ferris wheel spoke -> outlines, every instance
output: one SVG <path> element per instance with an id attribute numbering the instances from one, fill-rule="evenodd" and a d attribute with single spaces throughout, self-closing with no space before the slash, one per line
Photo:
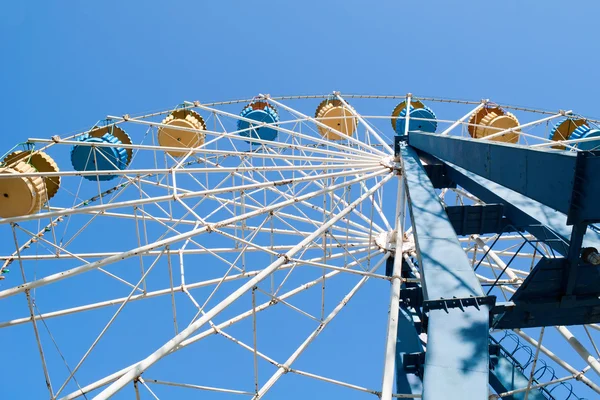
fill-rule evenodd
<path id="1" fill-rule="evenodd" d="M 353 214 L 358 216 L 366 222 L 369 223 L 372 222 L 369 220 L 364 216 L 360 213 L 354 210 L 353 209 Z M 315 204 L 309 204 L 310 207 L 317 210 L 318 211 L 323 212 L 327 212 L 327 211 L 314 205 Z M 357 225 L 353 222 L 353 226 L 358 227 L 365 230 L 365 231 L 369 231 L 360 225 Z M 276 190 L 273 188 L 267 188 L 268 190 L 277 192 L 276 193 L 281 195 L 281 191 L 274 191 Z M 322 188 L 325 187 L 321 185 L 317 183 L 318 187 Z M 339 196 L 334 193 L 335 198 L 340 198 Z M 235 173 L 236 176 L 241 176 L 237 173 Z M 252 182 L 257 182 L 259 181 L 252 180 Z M 258 201 L 257 204 L 261 204 Z"/>
<path id="2" fill-rule="evenodd" d="M 317 191 L 285 201 L 273 206 L 269 206 L 259 210 L 248 212 L 239 216 L 230 218 L 214 224 L 194 229 L 188 232 L 184 233 L 124 252 L 117 256 L 113 256 L 65 271 L 42 278 L 17 287 L 0 291 L 0 298 L 8 297 L 27 290 L 47 285 L 51 283 L 119 261 L 130 257 L 136 255 L 184 240 L 191 238 L 197 235 L 207 233 L 214 227 L 224 226 L 245 219 L 270 212 L 309 198 L 318 196 L 328 191 L 336 190 L 341 187 L 374 177 L 380 175 L 386 174 L 387 175 L 368 191 L 357 199 L 361 201 L 355 201 L 357 206 L 362 202 L 368 193 L 369 195 L 380 187 L 393 176 L 388 170 L 383 168 L 376 171 L 358 178 Z M 355 207 L 350 204 L 344 211 L 333 218 L 323 225 L 329 227 L 346 215 Z"/>
<path id="3" fill-rule="evenodd" d="M 361 218 L 365 222 L 369 224 L 373 223 L 372 219 L 370 220 L 365 216 L 361 213 L 354 210 L 353 214 Z M 337 201 L 345 207 L 348 203 L 340 196 L 334 193 L 332 193 L 333 198 Z M 380 208 L 378 211 L 380 215 L 386 224 L 387 227 L 389 224 L 383 215 Z M 319 187 L 324 187 L 324 184 L 317 182 L 313 182 Z M 366 191 L 366 187 L 363 181 L 360 186 Z M 375 225 L 379 232 L 383 231 L 383 229 L 377 225 Z M 328 211 L 321 208 L 319 211 L 326 213 Z M 305 174 L 301 171 L 300 172 L 301 174 Z M 285 161 L 288 163 L 290 161 Z"/>
<path id="4" fill-rule="evenodd" d="M 368 276 L 364 276 L 360 280 L 325 319 L 317 327 L 285 362 L 260 389 L 256 395 L 252 398 L 257 400 L 263 397 L 288 369 L 315 339 L 338 314 L 369 278 Z M 386 261 L 389 256 L 389 253 L 378 263 L 368 272 L 374 272 Z"/>
<path id="5" fill-rule="evenodd" d="M 253 278 L 248 281 L 233 293 L 228 296 L 218 304 L 187 328 L 181 332 L 162 347 L 137 364 L 125 374 L 98 395 L 99 400 L 112 396 L 130 382 L 163 357 L 211 319 L 236 300 L 255 285 L 274 272 L 291 257 L 314 239 L 320 235 L 332 225 L 347 214 L 367 197 L 373 193 L 382 185 L 394 175 L 390 174 L 374 186 L 367 192 L 358 198 L 343 211 L 328 221 L 320 228 L 300 242 L 283 256 L 269 265 Z"/>
<path id="6" fill-rule="evenodd" d="M 34 318 L 35 314 L 34 307 L 30 291 L 25 292 L 30 319 L 33 329 L 38 351 L 44 375 L 46 386 L 49 392 L 51 399 L 54 395 L 53 389 L 43 348 L 41 341 L 36 319 Z M 24 268 L 22 260 L 20 258 L 20 252 L 16 232 L 13 224 L 12 229 L 13 237 L 15 245 L 23 282 L 24 284 L 27 282 Z"/>
<path id="7" fill-rule="evenodd" d="M 108 252 L 84 253 L 79 252 L 75 253 L 58 255 L 52 254 L 29 255 L 29 256 L 22 255 L 20 258 L 24 261 L 35 260 L 40 260 L 73 259 L 78 257 L 83 259 L 90 258 L 103 258 L 109 256 L 117 255 L 121 253 L 116 251 L 106 251 Z M 219 248 L 211 248 L 210 251 L 205 249 L 178 249 L 176 253 L 186 255 L 212 254 L 213 253 L 217 254 L 237 252 L 237 249 L 221 247 Z M 272 249 L 279 250 L 291 249 L 292 245 L 279 245 L 277 246 L 273 246 Z M 157 249 L 153 251 L 149 251 L 141 255 L 144 257 L 152 257 L 159 253 Z M 249 247 L 246 251 L 248 252 L 255 251 L 263 251 L 258 248 Z M 13 256 L 0 256 L 0 260 L 6 260 L 11 258 Z M 356 238 L 357 244 L 361 238 Z"/>
<path id="8" fill-rule="evenodd" d="M 488 100 L 482 100 L 478 105 L 462 117 L 453 123 L 446 129 L 442 132 L 441 131 L 440 135 L 446 135 L 453 131 L 454 129 L 460 125 L 463 126 L 464 122 L 465 121 L 482 108 L 490 101 Z"/>
<path id="9" fill-rule="evenodd" d="M 305 161 L 305 157 L 292 155 L 280 154 L 275 155 L 252 151 L 238 151 L 209 149 L 202 147 L 198 147 L 188 150 L 196 155 L 229 157 L 244 157 L 286 159 L 301 161 Z M 346 151 L 330 151 L 318 148 L 306 148 L 310 151 L 325 154 L 331 157 L 315 156 L 311 156 L 310 160 L 316 162 L 330 162 L 334 161 L 345 162 L 349 159 L 361 162 L 378 162 L 381 157 L 375 157 L 371 155 L 358 155 L 350 153 Z M 153 152 L 160 151 L 181 151 L 181 148 L 175 147 L 144 145 L 132 145 L 105 143 L 101 147 L 112 148 L 116 148 L 146 150 Z M 62 140 L 55 144 L 69 146 L 78 146 L 93 147 L 93 144 L 71 140 Z M 98 175 L 96 170 L 92 174 L 82 171 L 77 171 L 77 173 L 62 172 L 52 173 L 52 175 L 64 176 L 73 175 Z M 105 173 L 112 175 L 120 175 L 128 173 L 129 170 L 110 170 Z M 32 138 L 28 140 L 33 143 L 41 143 L 50 142 L 50 140 L 36 138 Z M 285 149 L 293 149 L 297 147 L 296 145 L 287 145 Z M 27 174 L 31 176 L 42 176 L 32 172 Z M 342 154 L 345 158 L 341 158 Z M 266 143 L 271 145 L 272 143 Z"/>
<path id="10" fill-rule="evenodd" d="M 125 201 L 116 203 L 108 203 L 84 208 L 72 209 L 66 209 L 59 211 L 53 211 L 45 213 L 19 217 L 15 217 L 0 219 L 0 224 L 38 219 L 43 218 L 51 218 L 57 216 L 70 215 L 84 212 L 85 211 L 102 211 L 108 209 L 154 203 L 172 200 L 172 196 L 159 196 L 142 199 Z M 257 188 L 274 187 L 287 184 L 294 183 L 290 180 L 276 182 L 267 182 L 255 184 L 242 185 L 216 190 L 197 191 L 190 193 L 184 193 L 179 195 L 180 199 L 189 198 L 200 197 L 217 193 L 236 192 L 242 190 Z M 382 171 L 388 169 L 381 166 L 375 166 L 371 167 L 350 171 L 344 171 L 336 173 L 327 174 L 327 176 L 342 176 L 360 174 L 376 171 Z M 301 181 L 307 181 L 320 179 L 320 177 L 315 177 L 311 176 L 306 178 L 297 178 L 296 182 Z"/>
<path id="11" fill-rule="evenodd" d="M 350 136 L 346 138 L 346 135 L 326 125 L 314 118 L 306 115 L 282 103 L 277 101 L 270 97 L 266 98 L 269 102 L 274 104 L 297 116 L 313 123 L 316 125 L 331 131 L 348 140 L 352 143 L 371 152 L 378 154 L 381 156 L 388 156 L 389 154 L 381 151 L 358 140 L 353 138 Z"/>
<path id="12" fill-rule="evenodd" d="M 191 238 L 187 239 L 188 243 L 191 243 L 196 246 L 197 249 L 202 250 L 207 254 L 213 256 L 217 260 L 221 261 L 229 267 L 236 269 L 241 272 L 243 272 L 241 268 L 235 266 L 235 263 L 231 263 L 224 258 L 219 255 L 211 249 L 204 246 L 199 243 Z M 160 223 L 167 228 L 167 232 L 172 232 L 179 236 L 183 233 L 163 223 Z M 165 233 L 159 237 L 159 241 L 160 240 L 167 235 Z M 197 224 L 195 227 L 197 228 Z"/>
<path id="13" fill-rule="evenodd" d="M 63 400 L 70 400 L 75 399 L 115 381 L 121 377 L 135 365 L 130 366 L 122 369 L 80 389 L 64 397 Z M 254 311 L 252 309 L 227 320 L 217 325 L 217 328 L 222 329 L 233 325 L 251 316 L 255 312 L 260 312 L 272 307 L 278 303 L 269 301 L 256 307 Z M 343 271 L 332 271 L 323 277 L 318 278 L 301 285 L 279 296 L 282 299 L 286 299 L 303 292 L 320 283 L 324 279 L 329 279 L 341 273 Z M 179 351 L 190 345 L 214 334 L 214 329 L 210 328 L 183 341 L 174 351 Z M 370 255 L 363 257 L 363 261 L 370 257 Z M 349 263 L 348 268 L 353 267 Z M 377 249 L 374 251 L 378 252 L 381 250 Z"/>
<path id="14" fill-rule="evenodd" d="M 567 327 L 563 326 L 555 326 L 556 329 L 567 342 L 576 352 L 589 366 L 595 372 L 600 376 L 600 363 L 583 345 Z"/>
<path id="15" fill-rule="evenodd" d="M 335 193 L 331 193 L 334 199 L 341 205 L 346 206 L 347 202 L 343 200 L 343 198 Z M 369 224 L 373 223 L 372 219 L 370 220 L 365 216 L 361 213 L 353 209 L 353 214 L 359 216 L 364 221 Z M 330 212 L 322 208 L 317 208 L 313 205 L 312 207 L 318 209 L 316 210 L 321 211 L 324 213 Z M 318 182 L 313 182 L 319 187 L 324 187 L 327 186 Z M 365 182 L 361 182 L 361 187 L 366 191 L 366 187 L 364 183 Z M 379 231 L 384 231 L 377 224 L 376 226 Z M 380 213 L 384 220 L 386 220 L 382 213 Z"/>
<path id="16" fill-rule="evenodd" d="M 75 254 L 68 251 L 64 248 L 56 245 L 47 240 L 42 237 L 38 237 L 38 243 L 41 241 L 56 249 L 58 251 L 66 254 L 86 264 L 90 264 L 90 262 L 83 258 Z M 102 268 L 98 268 L 99 271 L 112 278 L 128 286 L 129 287 L 134 288 L 133 284 L 112 273 L 109 272 Z M 34 236 L 34 234 L 14 223 L 13 227 L 21 230 L 29 235 Z M 19 256 L 18 258 L 22 260 Z"/>
<path id="17" fill-rule="evenodd" d="M 148 269 L 144 273 L 142 277 L 131 291 L 126 299 L 120 305 L 116 311 L 101 331 L 77 364 L 70 372 L 69 376 L 53 397 L 58 397 L 62 392 L 70 381 L 70 380 L 74 378 L 76 373 L 105 334 L 124 308 L 139 287 L 144 281 L 146 277 L 153 269 L 164 254 L 166 249 L 165 248 L 155 259 Z"/>
<path id="18" fill-rule="evenodd" d="M 386 276 L 374 273 L 368 272 L 368 268 L 362 265 L 365 261 L 366 263 L 379 254 L 376 254 L 372 257 L 369 256 L 361 261 L 355 257 L 355 253 L 351 253 L 350 258 L 354 260 L 353 264 L 361 267 L 362 270 L 350 269 L 343 267 L 338 267 L 328 264 L 316 261 L 309 261 L 301 259 L 295 258 L 291 258 L 291 261 L 295 262 L 295 263 L 307 266 L 313 266 L 319 268 L 323 268 L 327 270 L 339 271 L 348 274 L 354 274 L 360 276 L 367 276 L 372 278 L 376 278 L 384 280 L 388 280 L 391 279 Z"/>
<path id="19" fill-rule="evenodd" d="M 583 327 L 589 340 L 593 347 L 597 356 L 599 356 L 596 358 L 600 359 L 600 351 L 597 346 L 588 329 L 588 326 L 584 325 Z"/>
<path id="20" fill-rule="evenodd" d="M 55 230 L 53 229 L 61 222 L 65 220 L 62 216 L 57 218 L 53 219 L 35 235 L 30 238 L 26 242 L 19 246 L 18 251 L 13 252 L 9 257 L 0 258 L 5 260 L 3 267 L 6 267 L 16 258 L 19 251 L 22 252 L 30 247 L 39 237 L 43 236 L 46 232 Z M 73 208 L 76 208 L 84 206 L 89 203 L 95 201 L 104 194 L 109 194 L 117 192 L 126 187 L 125 183 L 114 187 L 105 191 L 98 196 L 93 196 L 93 197 L 78 204 L 75 204 Z M 25 257 L 21 253 L 21 258 Z"/>
<path id="21" fill-rule="evenodd" d="M 379 397 L 381 392 L 371 389 L 353 384 L 348 383 L 335 379 L 328 378 L 321 375 L 315 374 L 300 370 L 292 368 L 288 368 L 287 371 L 288 373 L 292 373 L 314 379 L 333 384 L 343 387 L 356 390 L 362 392 L 373 394 Z M 405 397 L 401 394 L 396 397 L 399 398 L 420 398 L 422 395 L 408 395 L 412 397 Z"/>
<path id="22" fill-rule="evenodd" d="M 361 156 L 369 158 L 373 157 L 373 149 L 362 150 L 350 147 L 323 139 L 318 138 L 315 136 L 311 136 L 287 129 L 271 124 L 264 124 L 265 126 L 269 126 L 270 128 L 289 135 L 295 137 L 301 138 L 309 142 L 312 142 L 341 150 L 347 153 L 352 153 L 357 156 Z M 239 120 L 251 123 L 256 125 L 256 121 L 220 110 L 204 106 L 198 103 L 194 103 L 194 107 L 207 111 L 212 112 L 232 118 L 235 120 Z M 272 142 L 255 139 L 251 139 L 255 142 L 273 145 Z M 321 149 L 313 149 L 313 151 L 320 152 L 325 154 L 329 152 Z"/>
<path id="23" fill-rule="evenodd" d="M 367 130 L 383 147 L 387 151 L 389 155 L 393 155 L 394 153 L 393 149 L 391 148 L 389 143 L 382 139 L 380 135 L 365 121 L 359 113 L 357 113 L 355 109 L 346 102 L 343 98 L 340 93 L 335 93 L 335 97 L 342 102 L 342 104 L 352 112 L 352 113 L 358 120 Z"/>
<path id="24" fill-rule="evenodd" d="M 254 392 L 246 392 L 246 391 L 215 387 L 198 385 L 172 382 L 147 378 L 144 380 L 148 383 L 151 383 L 161 385 L 193 389 L 204 391 L 223 393 L 231 394 L 248 395 L 254 395 Z"/>
<path id="25" fill-rule="evenodd" d="M 58 317 L 120 304 L 127 299 L 122 297 L 76 307 L 49 312 L 36 314 L 35 319 L 49 319 Z M 131 297 L 129 301 L 130 302 L 166 295 L 171 293 L 171 288 L 167 288 L 138 294 Z M 197 282 L 186 282 L 182 286 L 189 290 L 211 286 L 221 282 L 221 277 Z M 225 279 L 226 282 L 252 277 L 258 274 L 262 270 L 253 270 L 230 276 Z M 0 329 L 26 323 L 32 320 L 32 317 L 23 317 L 0 323 Z M 372 251 L 376 248 L 364 248 L 353 251 L 353 254 L 360 254 L 368 251 Z M 287 246 L 278 246 L 275 250 L 283 251 L 291 249 L 293 245 Z M 293 267 L 293 264 L 286 264 L 280 269 L 285 270 Z M 188 254 L 198 254 L 198 251 L 183 250 Z M 149 256 L 157 256 L 161 252 L 152 252 Z M 177 291 L 181 291 L 181 285 L 173 290 Z M 340 256 L 333 256 L 334 259 Z M 351 264 L 350 268 L 356 264 Z M 331 269 L 338 270 L 333 267 Z M 178 255 L 181 252 L 177 251 Z M 348 270 L 344 268 L 343 271 Z"/>
<path id="26" fill-rule="evenodd" d="M 541 383 L 522 388 L 519 388 L 505 392 L 494 395 L 497 397 L 490 397 L 494 399 L 508 397 L 517 394 L 525 392 L 529 389 L 530 390 L 544 388 L 572 380 L 576 380 L 579 375 L 573 374 L 568 376 L 556 379 L 543 383 Z"/>
<path id="27" fill-rule="evenodd" d="M 485 140 L 490 140 L 501 136 L 508 133 L 513 133 L 522 134 L 521 130 L 530 127 L 544 123 L 552 120 L 570 115 L 573 112 L 569 110 L 570 111 L 562 111 L 554 115 L 536 120 L 528 123 L 522 124 L 516 127 L 508 129 L 502 130 L 498 132 L 485 137 Z M 538 140 L 542 139 L 539 136 L 527 135 Z M 556 144 L 556 142 L 545 139 L 542 140 Z M 534 145 L 530 146 L 534 148 Z"/>
<path id="28" fill-rule="evenodd" d="M 252 138 L 238 135 L 243 132 L 250 131 L 256 128 L 250 127 L 242 130 L 217 132 L 208 130 L 198 130 L 185 127 L 169 126 L 152 121 L 147 121 L 140 119 L 128 119 L 127 122 L 162 128 L 167 128 L 179 131 L 186 131 L 216 136 L 234 140 L 240 143 L 252 141 L 252 143 L 284 148 L 289 147 L 282 143 L 270 141 L 252 137 Z M 268 124 L 262 123 L 262 125 L 291 136 L 302 138 L 310 143 L 314 142 L 329 148 L 335 148 L 351 155 L 357 158 L 374 158 L 373 149 L 370 151 L 362 150 L 335 143 L 329 141 L 288 129 L 272 124 Z M 235 120 L 239 120 L 256 124 L 256 121 L 220 110 L 208 108 L 200 105 L 196 108 L 204 109 L 225 116 L 229 117 Z M 298 145 L 299 148 L 303 148 L 317 153 L 335 155 L 340 153 L 334 151 L 316 147 L 310 148 L 303 145 Z M 33 141 L 42 141 L 45 139 L 29 139 Z M 171 150 L 168 146 L 161 148 Z M 117 120 L 120 117 L 110 117 Z M 181 149 L 174 148 L 176 151 Z M 203 149 L 204 145 L 199 147 Z"/>
<path id="29" fill-rule="evenodd" d="M 72 400 L 115 381 L 136 365 L 134 364 L 120 370 L 93 383 L 88 385 L 83 388 L 64 397 L 63 400 Z M 224 329 L 252 316 L 253 312 L 260 312 L 270 308 L 277 304 L 276 302 L 268 301 L 256 307 L 255 310 L 252 309 L 240 314 L 217 325 L 218 329 Z M 282 299 L 286 299 L 303 292 L 322 282 L 323 279 L 329 279 L 343 272 L 335 269 L 324 276 L 305 283 L 279 296 Z M 177 347 L 172 351 L 179 351 L 190 345 L 210 336 L 214 334 L 214 329 L 210 328 L 185 340 Z M 365 249 L 370 253 L 359 261 L 363 261 L 372 256 L 371 252 L 379 253 L 381 250 L 377 248 Z M 347 268 L 353 268 L 353 263 L 348 263 Z M 356 254 L 365 250 L 355 250 Z"/>

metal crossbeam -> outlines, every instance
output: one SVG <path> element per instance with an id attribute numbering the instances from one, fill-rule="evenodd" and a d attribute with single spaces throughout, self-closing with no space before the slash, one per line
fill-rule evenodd
<path id="1" fill-rule="evenodd" d="M 402 157 L 413 232 L 418 250 L 417 255 L 422 275 L 425 300 L 449 299 L 453 297 L 463 298 L 483 296 L 483 291 L 466 255 L 461 246 L 437 194 L 422 165 L 414 149 L 404 146 L 400 149 Z M 486 398 L 488 394 L 488 340 L 489 308 L 486 304 L 476 307 L 441 309 L 434 309 L 429 312 L 428 342 L 423 381 L 423 399 L 430 400 L 443 398 L 450 400 L 465 400 Z"/>
<path id="2" fill-rule="evenodd" d="M 569 224 L 600 221 L 600 209 L 596 206 L 600 201 L 600 176 L 594 172 L 600 169 L 600 152 L 571 152 L 533 149 L 525 146 L 438 135 L 419 132 L 409 132 L 409 145 L 443 160 L 456 165 L 515 191 L 567 215 Z"/>
<path id="3" fill-rule="evenodd" d="M 567 216 L 541 203 L 454 164 L 446 161 L 447 171 L 452 180 L 486 203 L 499 203 L 504 205 L 504 214 L 512 222 L 515 227 L 525 229 L 539 240 L 543 240 L 556 251 L 563 255 L 567 255 L 572 232 L 572 228 L 567 225 Z M 600 248 L 600 235 L 588 228 L 583 239 L 583 246 Z"/>

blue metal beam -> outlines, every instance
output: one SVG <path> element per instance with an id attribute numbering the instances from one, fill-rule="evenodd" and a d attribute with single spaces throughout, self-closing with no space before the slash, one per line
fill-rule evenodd
<path id="1" fill-rule="evenodd" d="M 488 305 L 478 305 L 463 308 L 429 309 L 428 340 L 423 381 L 423 400 L 479 400 L 488 397 L 489 356 L 488 352 L 489 310 Z M 403 145 L 400 150 L 402 157 L 410 213 L 418 260 L 422 274 L 422 284 L 425 301 L 434 301 L 442 299 L 481 297 L 484 293 L 465 253 L 458 240 L 446 213 L 414 149 Z"/>
<path id="2" fill-rule="evenodd" d="M 600 322 L 600 267 L 588 264 L 581 264 L 572 280 L 564 278 L 573 270 L 567 258 L 541 258 L 533 269 L 511 298 L 509 303 L 499 304 L 493 309 L 494 317 L 493 327 L 500 329 L 509 329 L 559 325 L 580 325 Z"/>
<path id="3" fill-rule="evenodd" d="M 549 240 L 545 243 L 562 255 L 567 256 L 573 227 L 568 226 L 566 215 L 527 197 L 519 193 L 449 162 L 446 162 L 447 171 L 450 178 L 486 203 L 499 203 L 504 205 L 505 216 L 510 220 L 515 227 L 526 230 L 540 240 L 559 238 L 561 241 Z M 583 238 L 583 247 L 594 247 L 600 250 L 600 235 L 588 227 Z"/>
<path id="4" fill-rule="evenodd" d="M 569 224 L 600 221 L 600 177 L 600 152 L 571 152 L 533 149 L 525 146 L 431 134 L 420 132 L 409 132 L 409 144 L 414 147 L 445 162 L 449 162 L 481 176 L 567 215 Z"/>
<path id="5" fill-rule="evenodd" d="M 457 235 L 463 236 L 475 234 L 501 233 L 508 223 L 505 217 L 503 218 L 504 212 L 504 208 L 502 204 L 482 204 L 480 205 L 469 205 L 447 206 L 445 208 L 450 221 Z"/>
<path id="6" fill-rule="evenodd" d="M 415 321 L 416 315 L 406 308 L 400 308 L 398 318 L 398 327 L 396 349 L 396 392 L 407 394 L 418 394 L 422 393 L 423 388 L 421 379 L 418 375 L 406 368 L 403 362 L 405 354 L 423 353 L 423 348 L 415 327 Z"/>

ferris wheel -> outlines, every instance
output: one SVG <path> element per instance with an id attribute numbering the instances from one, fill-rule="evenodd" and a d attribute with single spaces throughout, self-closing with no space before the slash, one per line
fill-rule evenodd
<path id="1" fill-rule="evenodd" d="M 89 399 L 282 398 L 411 399 L 600 399 L 600 226 L 600 152 L 600 122 L 570 110 L 548 111 L 498 104 L 490 100 L 467 101 L 409 95 L 395 96 L 344 95 L 335 92 L 326 95 L 276 97 L 260 94 L 253 98 L 210 103 L 184 102 L 167 110 L 138 115 L 109 116 L 77 134 L 34 137 L 7 150 L 0 163 L 0 336 L 5 350 L 3 389 L 16 398 Z"/>

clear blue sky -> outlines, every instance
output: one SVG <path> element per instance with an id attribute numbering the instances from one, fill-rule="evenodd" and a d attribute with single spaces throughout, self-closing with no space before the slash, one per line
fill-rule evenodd
<path id="1" fill-rule="evenodd" d="M 410 2 L 388 1 L 262 1 L 162 2 L 152 1 L 67 1 L 5 2 L 0 9 L 0 103 L 1 109 L 0 154 L 29 137 L 44 137 L 82 130 L 108 114 L 119 115 L 168 108 L 185 100 L 207 101 L 250 97 L 262 92 L 274 95 L 327 93 L 333 90 L 355 94 L 413 94 L 468 99 L 490 98 L 494 101 L 550 109 L 572 109 L 584 115 L 600 116 L 596 99 L 600 84 L 597 66 L 600 57 L 597 27 L 598 1 L 578 1 L 575 6 L 559 1 L 456 2 L 452 1 Z M 36 382 L 34 398 L 45 398 L 39 365 L 32 366 L 31 376 L 12 374 L 9 359 L 19 354 L 1 351 L 4 379 Z M 6 391 L 0 381 L 0 399 L 26 399 L 21 393 Z"/>

